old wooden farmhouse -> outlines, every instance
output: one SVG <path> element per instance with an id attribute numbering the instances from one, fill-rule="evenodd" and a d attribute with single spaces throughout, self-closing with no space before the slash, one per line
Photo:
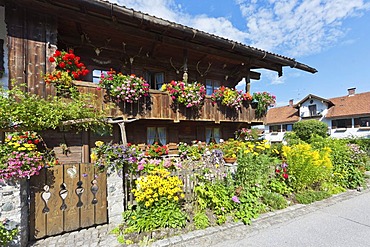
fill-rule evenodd
<path id="1" fill-rule="evenodd" d="M 105 1 L 95 0 L 0 0 L 0 59 L 1 83 L 6 87 L 10 87 L 10 81 L 15 80 L 17 84 L 26 83 L 26 90 L 44 97 L 55 94 L 55 89 L 45 84 L 42 75 L 54 69 L 48 59 L 57 50 L 73 49 L 91 72 L 80 81 L 74 81 L 80 91 L 96 94 L 100 100 L 100 108 L 112 103 L 104 100 L 105 90 L 96 90 L 100 74 L 111 69 L 127 74 L 135 74 L 146 79 L 151 86 L 150 96 L 133 104 L 122 103 L 114 105 L 107 117 L 115 124 L 113 136 L 99 136 L 86 132 L 81 133 L 52 131 L 46 135 L 48 142 L 57 147 L 62 139 L 73 150 L 67 161 L 80 162 L 89 162 L 89 149 L 97 139 L 120 141 L 122 132 L 127 142 L 142 144 L 158 141 L 163 145 L 196 140 L 206 141 L 232 138 L 237 129 L 263 123 L 263 119 L 256 119 L 253 107 L 248 102 L 238 111 L 229 110 L 226 106 L 212 104 L 209 97 L 213 90 L 223 85 L 233 88 L 244 78 L 246 82 L 246 91 L 250 91 L 250 80 L 260 80 L 260 74 L 256 69 L 266 69 L 277 73 L 282 77 L 284 66 L 315 73 L 316 69 L 290 58 L 246 45 L 156 17 Z M 206 102 L 196 114 L 191 109 L 171 107 L 172 100 L 168 93 L 157 90 L 165 83 L 175 80 L 181 81 L 186 77 L 189 82 L 197 81 L 205 85 L 207 93 Z"/>

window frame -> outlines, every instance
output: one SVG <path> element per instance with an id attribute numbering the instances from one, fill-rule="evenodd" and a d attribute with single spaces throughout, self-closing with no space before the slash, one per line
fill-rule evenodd
<path id="1" fill-rule="evenodd" d="M 150 86 L 151 89 L 157 90 L 161 90 L 162 85 L 165 84 L 165 72 L 161 71 L 157 71 L 145 70 L 143 74 L 143 77 Z M 157 78 L 158 74 L 159 76 L 160 74 L 163 79 L 163 81 L 158 83 Z"/>
<path id="2" fill-rule="evenodd" d="M 217 88 L 218 90 L 221 86 L 221 82 L 219 80 L 209 79 L 209 78 L 205 80 L 206 94 L 207 95 L 212 95 Z M 210 91 L 208 90 L 211 90 L 211 93 L 209 93 Z M 207 87 L 210 86 L 210 88 Z M 219 85 L 216 85 L 217 84 Z"/>
<path id="3" fill-rule="evenodd" d="M 146 143 L 147 145 L 151 145 L 155 143 L 157 143 L 163 146 L 168 144 L 168 128 L 165 126 L 148 126 L 146 129 Z M 149 128 L 153 128 L 155 129 L 155 133 L 154 140 L 152 144 L 149 143 Z M 165 129 L 164 133 L 165 135 L 166 142 L 164 145 L 160 140 L 160 135 L 158 130 L 160 129 L 161 128 Z"/>

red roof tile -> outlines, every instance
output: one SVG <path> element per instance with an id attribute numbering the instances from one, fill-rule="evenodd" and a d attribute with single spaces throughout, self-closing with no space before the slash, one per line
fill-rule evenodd
<path id="1" fill-rule="evenodd" d="M 273 124 L 290 123 L 299 121 L 298 109 L 294 107 L 290 106 L 286 106 L 282 107 L 277 107 L 269 109 L 266 116 L 265 123 L 266 124 Z"/>
<path id="2" fill-rule="evenodd" d="M 329 109 L 327 115 L 326 113 L 326 118 L 333 118 L 350 116 L 363 115 L 370 115 L 370 92 L 366 92 L 364 93 L 360 93 L 349 96 L 345 96 L 328 99 L 335 105 L 330 108 Z"/>

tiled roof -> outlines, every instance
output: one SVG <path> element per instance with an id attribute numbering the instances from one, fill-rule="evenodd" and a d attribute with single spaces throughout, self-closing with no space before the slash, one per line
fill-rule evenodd
<path id="1" fill-rule="evenodd" d="M 326 113 L 326 118 L 333 118 L 350 116 L 363 115 L 370 115 L 370 92 L 366 92 L 364 93 L 360 93 L 349 96 L 345 96 L 328 99 L 335 105 L 333 107 L 329 108 L 327 115 Z"/>
<path id="2" fill-rule="evenodd" d="M 299 121 L 298 109 L 293 106 L 285 106 L 283 107 L 278 107 L 269 109 L 266 116 L 265 123 L 266 124 L 274 124 L 291 123 Z"/>
<path id="3" fill-rule="evenodd" d="M 209 33 L 190 27 L 177 23 L 170 21 L 139 11 L 116 4 L 106 0 L 94 0 L 95 2 L 99 2 L 106 5 L 113 10 L 113 5 L 117 9 L 127 13 L 127 11 L 133 12 L 128 14 L 134 17 L 141 18 L 142 22 L 144 19 L 148 21 L 155 22 L 164 26 L 167 28 L 175 28 L 180 29 L 186 31 L 186 30 L 191 31 L 194 35 L 202 35 L 215 41 L 217 40 L 227 42 L 233 49 L 238 46 L 243 50 L 243 52 L 251 53 L 255 55 L 261 55 L 265 58 L 270 57 L 278 62 L 284 66 L 290 66 L 291 68 L 295 68 L 303 70 L 308 72 L 315 73 L 317 72 L 317 70 L 305 64 L 301 63 L 297 61 L 293 58 L 291 58 L 264 50 L 260 49 L 238 42 Z"/>

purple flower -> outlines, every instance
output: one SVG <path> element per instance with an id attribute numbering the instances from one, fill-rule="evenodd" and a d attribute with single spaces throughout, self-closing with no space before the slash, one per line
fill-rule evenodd
<path id="1" fill-rule="evenodd" d="M 282 168 L 286 168 L 288 165 L 284 162 L 281 166 Z"/>
<path id="2" fill-rule="evenodd" d="M 240 202 L 237 196 L 233 196 L 232 198 L 232 202 L 233 201 L 236 203 L 240 203 Z"/>
<path id="3" fill-rule="evenodd" d="M 137 168 L 139 172 L 140 171 L 144 169 L 144 165 L 140 164 L 139 164 Z"/>
<path id="4" fill-rule="evenodd" d="M 89 174 L 83 173 L 82 176 L 86 178 L 88 175 Z"/>

